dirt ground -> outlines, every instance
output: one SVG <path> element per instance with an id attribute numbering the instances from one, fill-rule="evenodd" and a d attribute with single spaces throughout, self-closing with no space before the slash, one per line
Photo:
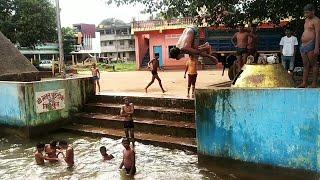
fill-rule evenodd
<path id="1" fill-rule="evenodd" d="M 159 75 L 162 81 L 164 87 L 167 92 L 163 95 L 157 81 L 148 89 L 148 94 L 145 93 L 144 89 L 151 80 L 151 73 L 148 71 L 134 71 L 132 72 L 102 72 L 100 81 L 102 94 L 125 93 L 146 96 L 161 96 L 168 97 L 166 96 L 175 97 L 186 97 L 187 79 L 184 79 L 184 71 L 160 71 Z M 229 80 L 226 74 L 222 77 L 222 70 L 205 70 L 198 72 L 198 76 L 197 83 L 196 87 L 201 88 L 205 88 L 210 86 L 214 84 L 225 82 Z M 85 74 L 90 72 L 86 72 Z"/>

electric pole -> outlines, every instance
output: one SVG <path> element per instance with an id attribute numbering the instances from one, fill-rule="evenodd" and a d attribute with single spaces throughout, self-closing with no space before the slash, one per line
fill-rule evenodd
<path id="1" fill-rule="evenodd" d="M 58 33 L 59 49 L 59 71 L 64 78 L 65 76 L 64 63 L 64 59 L 63 44 L 63 40 L 61 28 L 60 11 L 59 0 L 55 0 L 56 4 L 56 11 L 57 27 Z"/>

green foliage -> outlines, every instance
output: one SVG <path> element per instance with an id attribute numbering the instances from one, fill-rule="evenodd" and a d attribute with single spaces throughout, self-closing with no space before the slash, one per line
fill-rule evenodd
<path id="1" fill-rule="evenodd" d="M 73 50 L 74 52 L 74 46 L 76 42 L 75 41 L 75 35 L 76 33 L 74 29 L 69 27 L 63 28 L 62 27 L 63 43 L 64 52 L 65 56 L 71 55 L 70 54 Z"/>
<path id="2" fill-rule="evenodd" d="M 0 0 L 0 30 L 14 43 L 18 42 L 21 46 L 28 47 L 33 47 L 37 44 L 48 42 L 53 42 L 56 38 L 56 30 L 55 9 L 53 5 L 47 0 Z"/>
<path id="3" fill-rule="evenodd" d="M 128 4 L 133 4 L 140 3 L 146 6 L 145 12 L 150 13 L 155 13 L 160 12 L 164 18 L 183 17 L 193 17 L 197 15 L 197 9 L 205 5 L 210 13 L 211 18 L 208 20 L 209 24 L 214 25 L 219 23 L 223 23 L 227 25 L 232 26 L 240 22 L 252 22 L 254 21 L 259 22 L 268 20 L 274 23 L 279 23 L 281 19 L 292 17 L 299 22 L 293 22 L 293 25 L 297 25 L 301 26 L 301 17 L 303 17 L 303 8 L 306 4 L 310 3 L 314 4 L 320 11 L 320 0 L 256 0 L 192 0 L 108 0 L 108 3 L 116 3 L 117 5 Z M 229 12 L 227 14 L 222 12 Z"/>
<path id="4" fill-rule="evenodd" d="M 104 20 L 98 25 L 110 26 L 114 26 L 119 25 L 117 26 L 122 25 L 127 25 L 124 21 L 113 18 L 108 18 Z"/>

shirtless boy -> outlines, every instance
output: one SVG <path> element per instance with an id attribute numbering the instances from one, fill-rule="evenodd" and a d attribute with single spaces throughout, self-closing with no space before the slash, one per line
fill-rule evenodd
<path id="1" fill-rule="evenodd" d="M 256 24 L 252 24 L 250 28 L 250 32 L 248 38 L 248 46 L 247 44 L 248 55 L 252 55 L 255 59 L 256 60 L 258 56 L 257 52 L 258 40 L 259 40 L 256 30 L 257 32 L 257 29 Z"/>
<path id="2" fill-rule="evenodd" d="M 103 147 L 100 147 L 100 152 L 102 156 L 104 161 L 106 161 L 110 160 L 114 158 L 114 156 L 110 154 L 111 155 L 107 154 L 107 150 L 105 146 L 101 146 Z"/>
<path id="3" fill-rule="evenodd" d="M 199 34 L 199 29 L 196 27 L 189 27 L 184 30 L 177 43 L 176 47 L 170 49 L 170 58 L 173 58 L 179 60 L 184 57 L 184 54 L 188 54 L 193 57 L 197 59 L 198 57 L 199 56 L 206 57 L 210 59 L 216 64 L 218 63 L 218 59 L 215 57 L 211 55 L 213 50 L 209 43 L 206 43 L 202 45 L 199 44 L 200 37 Z"/>
<path id="4" fill-rule="evenodd" d="M 152 75 L 152 79 L 150 83 L 146 86 L 145 90 L 146 94 L 148 89 L 154 82 L 156 78 L 159 83 L 159 85 L 163 93 L 167 92 L 163 88 L 161 80 L 158 74 L 158 67 L 160 70 L 159 59 L 159 55 L 157 52 L 155 55 L 155 58 L 150 61 L 149 60 L 148 66 L 151 70 Z"/>
<path id="5" fill-rule="evenodd" d="M 95 63 L 93 63 L 92 66 L 91 70 L 95 85 L 95 88 L 97 84 L 98 87 L 98 92 L 100 92 L 100 85 L 99 81 L 100 77 L 100 72 Z"/>
<path id="6" fill-rule="evenodd" d="M 302 46 L 301 44 L 300 50 L 303 61 L 304 66 L 303 81 L 298 87 L 303 88 L 307 87 L 307 83 L 310 70 L 312 68 L 313 75 L 313 80 L 311 86 L 313 88 L 317 88 L 318 74 L 319 69 L 317 60 L 319 53 L 319 27 L 320 23 L 319 18 L 315 16 L 315 7 L 311 4 L 307 4 L 304 8 L 304 14 L 306 18 L 304 26 L 304 31 L 301 40 Z"/>
<path id="7" fill-rule="evenodd" d="M 244 65 L 248 55 L 247 46 L 248 48 L 248 40 L 249 36 L 252 36 L 244 29 L 244 25 L 243 24 L 239 24 L 238 27 L 239 32 L 235 33 L 231 41 L 236 48 L 237 57 L 236 66 L 238 68 L 234 68 L 236 69 L 236 74 L 240 71 L 243 65 Z"/>
<path id="8" fill-rule="evenodd" d="M 36 146 L 37 150 L 34 155 L 36 163 L 38 164 L 36 165 L 44 165 L 44 160 L 47 160 L 56 161 L 54 162 L 58 161 L 58 158 L 51 158 L 43 156 L 43 153 L 45 148 L 45 144 L 39 143 Z"/>
<path id="9" fill-rule="evenodd" d="M 119 169 L 122 169 L 124 165 L 127 175 L 134 175 L 136 173 L 135 160 L 135 154 L 134 150 L 130 148 L 130 144 L 129 140 L 125 138 L 125 139 L 122 140 L 122 145 L 123 145 L 125 149 L 123 151 L 123 160 L 120 165 Z"/>
<path id="10" fill-rule="evenodd" d="M 50 144 L 45 145 L 45 153 L 47 154 L 48 158 L 52 158 L 52 159 L 48 161 L 52 163 L 59 161 L 54 158 L 58 158 L 57 152 L 58 154 L 57 145 L 57 141 L 51 141 Z"/>
<path id="11" fill-rule="evenodd" d="M 187 62 L 185 71 L 184 78 L 186 78 L 187 71 L 188 73 L 188 85 L 187 96 L 189 99 L 190 95 L 190 89 L 192 85 L 192 98 L 194 98 L 195 86 L 197 78 L 197 65 L 198 61 L 192 58 L 190 58 Z"/>
<path id="12" fill-rule="evenodd" d="M 64 157 L 65 162 L 67 163 L 68 167 L 72 167 L 74 164 L 74 152 L 73 147 L 66 142 L 67 141 L 61 140 L 63 141 L 59 141 L 59 145 L 61 148 L 61 149 L 66 151 Z"/>
<path id="13" fill-rule="evenodd" d="M 129 100 L 126 96 L 124 99 L 124 103 L 126 103 L 121 107 L 120 116 L 123 117 L 124 117 L 124 127 L 126 138 L 130 138 L 134 146 L 134 124 L 132 116 L 133 116 L 134 110 L 134 106 L 132 102 L 131 104 Z"/>

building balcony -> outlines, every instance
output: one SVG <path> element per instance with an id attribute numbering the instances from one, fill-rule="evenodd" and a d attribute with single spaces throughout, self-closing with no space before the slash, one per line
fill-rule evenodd
<path id="1" fill-rule="evenodd" d="M 126 52 L 135 51 L 135 49 L 134 45 L 120 45 L 116 46 L 102 46 L 101 49 L 102 52 Z"/>
<path id="2" fill-rule="evenodd" d="M 140 21 L 134 21 L 132 24 L 132 34 L 134 34 L 136 32 L 150 31 L 157 30 L 175 29 L 179 29 L 194 25 L 193 20 L 194 19 L 190 17 L 190 18 L 175 19 L 167 20 L 158 20 Z"/>
<path id="3" fill-rule="evenodd" d="M 101 35 L 100 39 L 102 40 L 100 41 L 107 41 L 122 40 L 131 40 L 135 38 L 131 35 L 119 35 L 111 34 L 109 35 Z"/>

